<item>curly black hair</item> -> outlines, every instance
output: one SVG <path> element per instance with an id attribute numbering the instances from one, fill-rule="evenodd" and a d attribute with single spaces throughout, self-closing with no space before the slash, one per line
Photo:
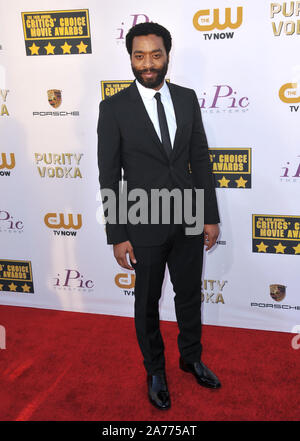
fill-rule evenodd
<path id="1" fill-rule="evenodd" d="M 127 50 L 130 55 L 132 54 L 132 44 L 134 36 L 142 36 L 152 34 L 162 37 L 167 55 L 168 55 L 171 49 L 172 44 L 172 40 L 170 32 L 164 27 L 157 23 L 149 22 L 140 23 L 132 27 L 129 31 L 126 36 L 126 46 Z"/>

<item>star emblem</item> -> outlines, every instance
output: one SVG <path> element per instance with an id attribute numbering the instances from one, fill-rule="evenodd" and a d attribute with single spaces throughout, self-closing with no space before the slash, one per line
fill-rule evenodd
<path id="1" fill-rule="evenodd" d="M 54 52 L 55 46 L 51 45 L 50 41 L 46 47 L 45 45 L 45 50 L 47 51 L 47 55 L 52 54 L 54 55 Z"/>
<path id="2" fill-rule="evenodd" d="M 219 184 L 220 182 L 220 187 L 227 187 L 228 189 L 228 184 L 230 181 L 231 180 L 227 180 L 224 175 L 222 178 L 223 179 L 218 180 Z"/>
<path id="3" fill-rule="evenodd" d="M 242 188 L 240 187 L 246 188 L 245 185 L 248 181 L 243 179 L 242 175 L 238 180 L 235 180 L 235 181 L 237 184 L 237 188 Z"/>
<path id="4" fill-rule="evenodd" d="M 63 49 L 63 54 L 67 53 L 71 54 L 70 49 L 71 51 L 72 45 L 68 45 L 68 44 L 66 41 L 65 44 L 60 47 Z"/>
<path id="5" fill-rule="evenodd" d="M 295 250 L 295 254 L 300 254 L 300 243 L 296 246 L 292 248 Z"/>
<path id="6" fill-rule="evenodd" d="M 33 43 L 32 46 L 29 47 L 30 51 L 31 51 L 31 55 L 39 55 L 39 51 L 40 47 L 35 45 L 35 43 Z"/>
<path id="7" fill-rule="evenodd" d="M 86 53 L 86 49 L 88 45 L 85 45 L 81 40 L 80 44 L 76 45 L 77 49 L 78 47 L 78 51 L 79 55 L 81 53 Z"/>
<path id="8" fill-rule="evenodd" d="M 4 284 L 0 284 L 0 291 L 4 290 L 3 289 Z"/>
<path id="9" fill-rule="evenodd" d="M 287 246 L 283 246 L 280 242 L 277 246 L 274 245 L 275 250 L 276 248 L 276 254 L 279 253 L 283 253 L 284 255 L 284 251 L 286 247 Z"/>
<path id="10" fill-rule="evenodd" d="M 262 242 L 258 245 L 255 246 L 258 248 L 258 252 L 266 252 L 266 249 L 269 247 Z"/>
<path id="11" fill-rule="evenodd" d="M 17 284 L 16 286 L 13 282 L 9 285 L 8 286 L 11 292 L 12 291 L 16 291 L 17 289 Z"/>
<path id="12" fill-rule="evenodd" d="M 29 294 L 30 290 L 30 286 L 29 286 L 25 283 L 26 284 L 22 285 L 23 292 L 28 292 Z"/>

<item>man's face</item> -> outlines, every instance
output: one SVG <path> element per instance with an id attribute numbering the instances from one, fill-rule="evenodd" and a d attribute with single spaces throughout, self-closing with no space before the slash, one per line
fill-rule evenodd
<path id="1" fill-rule="evenodd" d="M 153 34 L 150 34 L 145 36 L 137 36 L 133 38 L 131 60 L 131 64 L 133 72 L 137 80 L 145 87 L 159 90 L 162 85 L 167 72 L 169 59 L 166 52 L 162 38 Z"/>

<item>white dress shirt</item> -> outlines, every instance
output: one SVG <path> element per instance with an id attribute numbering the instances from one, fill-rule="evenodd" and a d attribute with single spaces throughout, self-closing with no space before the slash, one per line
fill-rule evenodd
<path id="1" fill-rule="evenodd" d="M 136 80 L 136 84 L 146 109 L 149 116 L 153 124 L 159 138 L 161 141 L 161 136 L 158 116 L 157 107 L 157 102 L 154 96 L 158 91 L 161 95 L 161 101 L 164 107 L 165 112 L 170 136 L 171 144 L 173 148 L 174 144 L 174 141 L 177 128 L 175 113 L 169 89 L 165 81 L 163 86 L 158 90 L 147 88 L 142 85 Z"/>

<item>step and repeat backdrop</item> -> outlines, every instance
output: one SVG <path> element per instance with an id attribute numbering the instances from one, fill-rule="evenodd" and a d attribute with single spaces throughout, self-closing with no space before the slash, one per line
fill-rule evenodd
<path id="1" fill-rule="evenodd" d="M 300 32 L 300 1 L 274 2 L 267 0 L 230 1 L 220 0 L 159 1 L 129 0 L 110 3 L 103 0 L 17 0 L 9 3 L 0 1 L 0 241 L 0 304 L 125 316 L 133 317 L 135 274 L 118 266 L 114 258 L 112 246 L 107 245 L 99 190 L 97 160 L 97 124 L 99 103 L 131 84 L 133 76 L 125 44 L 126 33 L 134 24 L 147 21 L 159 22 L 171 31 L 173 42 L 167 78 L 172 82 L 194 89 L 197 94 L 208 139 L 221 218 L 221 232 L 217 246 L 205 255 L 202 294 L 203 320 L 206 324 L 290 332 L 300 321 L 299 271 L 300 259 L 300 63 L 299 54 Z M 161 301 L 161 319 L 175 321 L 173 288 L 166 270 Z"/>

